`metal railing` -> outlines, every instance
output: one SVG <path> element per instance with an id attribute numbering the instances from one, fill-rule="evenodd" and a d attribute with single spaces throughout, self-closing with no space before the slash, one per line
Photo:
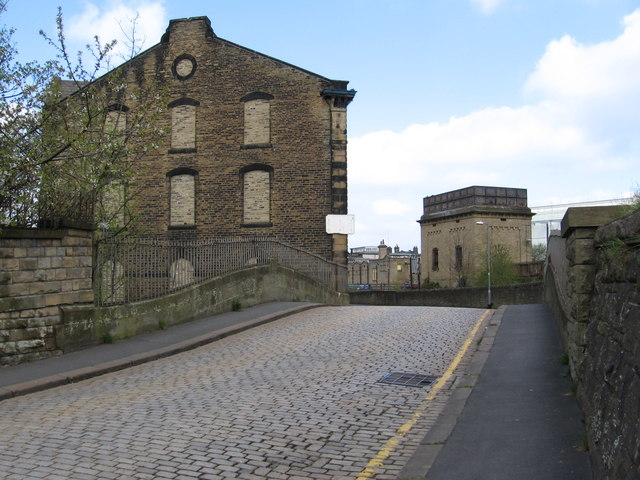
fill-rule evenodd
<path id="1" fill-rule="evenodd" d="M 563 238 L 552 234 L 549 238 L 547 250 L 548 254 L 548 265 L 554 280 L 558 297 L 564 311 L 568 313 L 570 302 L 570 298 L 571 294 L 570 290 L 569 273 L 570 266 L 566 251 L 566 243 Z M 572 316 L 568 314 L 568 319 Z"/>
<path id="2" fill-rule="evenodd" d="M 172 240 L 164 238 L 129 237 L 121 240 L 104 240 L 98 243 L 94 275 L 95 305 L 100 306 L 129 303 L 141 300 L 157 298 L 206 281 L 212 278 L 253 266 L 274 263 L 290 268 L 317 280 L 336 291 L 346 291 L 346 266 L 331 262 L 317 255 L 284 243 L 272 237 L 234 237 L 200 238 L 196 240 Z"/>

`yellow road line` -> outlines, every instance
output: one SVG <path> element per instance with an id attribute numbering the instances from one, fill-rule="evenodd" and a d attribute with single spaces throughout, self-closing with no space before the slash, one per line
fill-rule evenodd
<path id="1" fill-rule="evenodd" d="M 365 480 L 371 478 L 374 474 L 376 469 L 381 467 L 385 459 L 391 454 L 394 449 L 420 419 L 438 393 L 444 386 L 451 377 L 463 358 L 470 346 L 475 336 L 483 322 L 492 310 L 486 310 L 479 318 L 454 358 L 445 372 L 432 387 L 428 395 L 426 396 L 413 414 L 410 420 L 398 428 L 394 436 L 386 442 L 382 449 L 368 462 L 366 466 L 360 473 L 356 480 Z"/>

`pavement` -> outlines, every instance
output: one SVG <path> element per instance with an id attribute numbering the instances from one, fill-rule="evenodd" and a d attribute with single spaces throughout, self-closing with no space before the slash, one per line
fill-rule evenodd
<path id="1" fill-rule="evenodd" d="M 477 343 L 477 347 L 465 367 L 464 384 L 457 384 L 440 414 L 399 474 L 399 479 L 496 480 L 520 478 L 588 480 L 592 478 L 589 455 L 578 450 L 585 437 L 580 412 L 567 375 L 567 366 L 560 361 L 563 353 L 553 319 L 545 305 L 504 306 L 494 312 Z M 0 369 L 0 400 L 86 379 L 185 351 L 250 328 L 321 305 L 307 302 L 273 302 L 192 322 L 164 330 L 39 361 Z"/>
<path id="2" fill-rule="evenodd" d="M 586 438 L 580 410 L 572 390 L 567 366 L 563 364 L 563 350 L 553 317 L 546 305 L 503 306 L 496 311 L 468 368 L 468 383 L 454 391 L 440 415 L 400 474 L 400 479 L 455 480 L 509 480 L 525 478 L 551 480 L 585 480 L 593 478 L 589 457 L 582 449 Z"/>

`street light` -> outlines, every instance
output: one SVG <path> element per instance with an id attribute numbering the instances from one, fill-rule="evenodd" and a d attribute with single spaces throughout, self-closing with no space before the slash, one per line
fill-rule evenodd
<path id="1" fill-rule="evenodd" d="M 488 270 L 487 277 L 488 282 L 487 295 L 487 302 L 488 308 L 492 308 L 491 283 L 491 249 L 490 232 L 490 228 L 491 228 L 489 224 L 482 221 L 477 221 L 475 225 L 486 225 L 487 235 L 487 266 Z"/>

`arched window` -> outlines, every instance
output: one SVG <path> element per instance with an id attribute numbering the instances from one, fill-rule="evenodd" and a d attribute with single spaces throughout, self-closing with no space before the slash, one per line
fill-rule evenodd
<path id="1" fill-rule="evenodd" d="M 179 168 L 168 173 L 170 194 L 170 211 L 169 226 L 174 228 L 195 226 L 195 196 L 197 171 L 185 168 Z"/>
<path id="2" fill-rule="evenodd" d="M 247 146 L 259 147 L 270 146 L 271 134 L 270 101 L 274 98 L 273 95 L 261 92 L 254 92 L 240 99 L 244 104 L 244 145 Z"/>
<path id="3" fill-rule="evenodd" d="M 243 224 L 246 226 L 271 226 L 270 209 L 271 177 L 273 170 L 271 166 L 260 164 L 254 164 L 241 170 L 243 186 Z"/>
<path id="4" fill-rule="evenodd" d="M 190 153 L 196 151 L 196 107 L 199 105 L 198 101 L 188 98 L 182 98 L 169 103 L 168 107 L 171 112 L 171 153 Z"/>

